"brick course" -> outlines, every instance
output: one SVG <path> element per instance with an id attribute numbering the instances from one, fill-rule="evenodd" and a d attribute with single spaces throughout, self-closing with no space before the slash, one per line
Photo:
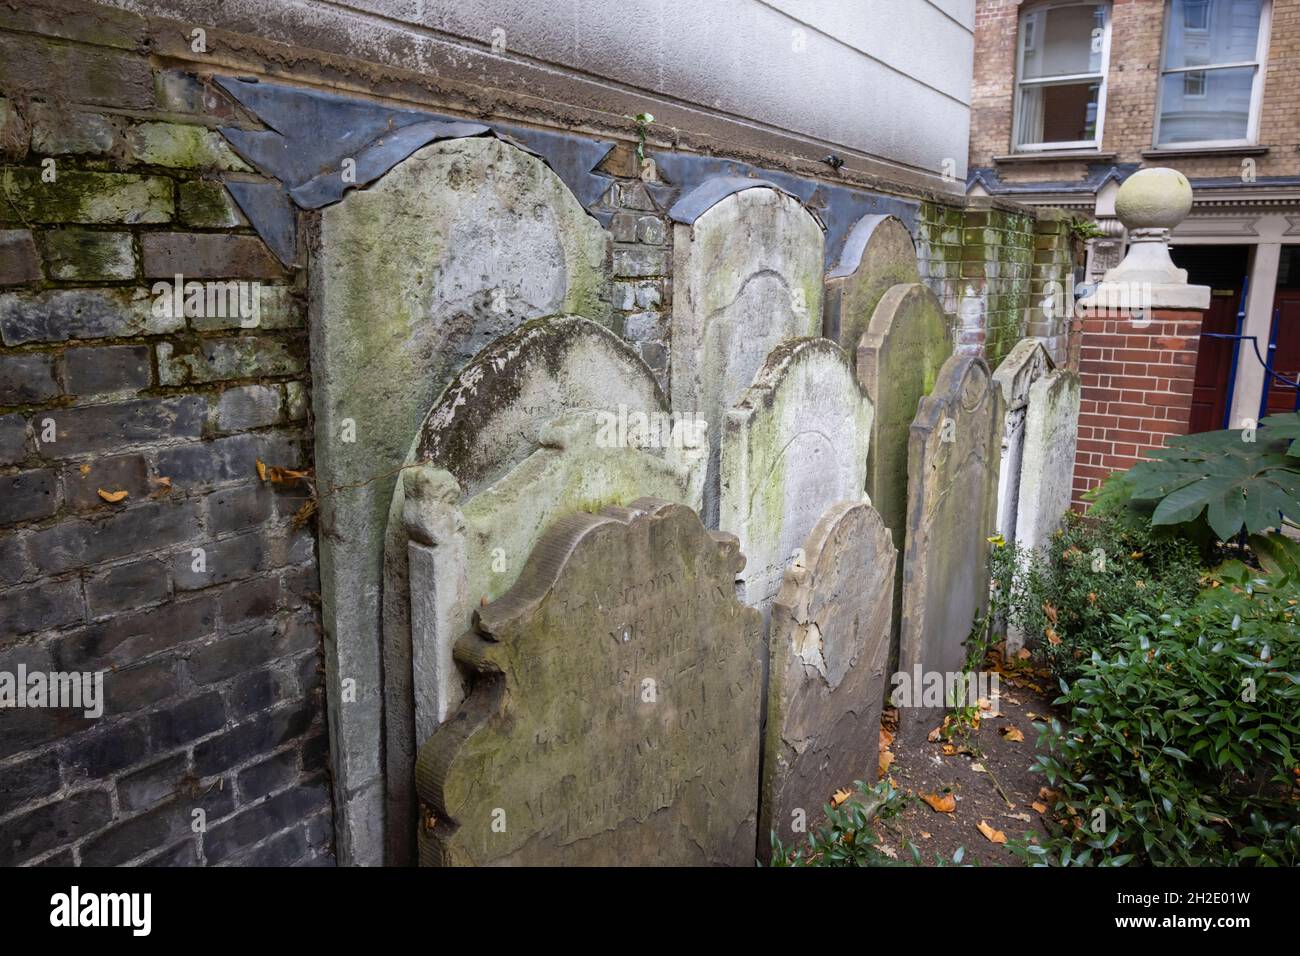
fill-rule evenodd
<path id="1" fill-rule="evenodd" d="M 1081 400 L 1072 507 L 1083 512 L 1088 507 L 1082 496 L 1115 471 L 1124 471 L 1145 458 L 1148 451 L 1163 446 L 1170 435 L 1187 434 L 1202 315 L 1195 311 L 1154 311 L 1148 322 L 1137 321 L 1129 314 L 1086 316 L 1079 320 Z"/>
<path id="2" fill-rule="evenodd" d="M 283 268 L 239 214 L 211 171 L 245 168 L 210 127 L 214 116 L 246 126 L 251 121 L 204 79 L 149 63 L 146 20 L 128 13 L 51 1 L 32 7 L 7 7 L 0 47 L 0 300 L 0 670 L 103 671 L 106 704 L 98 720 L 67 709 L 7 709 L 0 716 L 0 864 L 330 864 L 333 838 L 322 693 L 314 536 L 292 520 L 306 492 L 259 481 L 255 462 L 310 468 L 309 394 L 301 275 Z M 155 315 L 152 276 L 260 280 L 263 323 L 248 330 L 235 319 Z M 199 116 L 204 95 L 222 104 Z M 99 492 L 127 494 L 111 504 Z"/>

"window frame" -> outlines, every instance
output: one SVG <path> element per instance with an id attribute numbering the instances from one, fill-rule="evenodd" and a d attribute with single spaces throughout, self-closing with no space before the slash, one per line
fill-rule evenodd
<path id="1" fill-rule="evenodd" d="M 1239 146 L 1250 147 L 1258 145 L 1259 128 L 1271 28 L 1272 0 L 1262 0 L 1255 56 L 1255 60 L 1188 67 L 1166 68 L 1165 64 L 1168 51 L 1168 32 L 1175 0 L 1166 0 L 1162 26 L 1159 65 L 1158 69 L 1152 145 L 1154 149 L 1174 150 L 1207 149 Z M 1170 142 L 1161 142 L 1161 131 L 1165 93 L 1165 78 L 1170 75 L 1200 72 L 1207 74 L 1203 96 L 1208 95 L 1208 74 L 1214 71 L 1228 69 L 1239 69 L 1252 66 L 1255 70 L 1252 88 L 1246 134 L 1245 138 Z"/>
<path id="2" fill-rule="evenodd" d="M 1113 0 L 1046 0 L 1021 10 L 1017 20 L 1016 49 L 1016 67 L 1014 81 L 1014 97 L 1011 130 L 1011 149 L 1013 153 L 1039 154 L 1060 151 L 1100 151 L 1103 143 L 1113 8 Z M 1097 73 L 1083 73 L 1039 79 L 1025 79 L 1024 74 L 1024 44 L 1025 18 L 1034 13 L 1055 8 L 1072 6 L 1101 6 L 1104 10 L 1104 19 L 1100 65 Z M 1025 85 L 1041 87 L 1073 83 L 1094 79 L 1099 82 L 1096 125 L 1094 138 L 1087 140 L 1020 144 L 1016 142 Z"/>

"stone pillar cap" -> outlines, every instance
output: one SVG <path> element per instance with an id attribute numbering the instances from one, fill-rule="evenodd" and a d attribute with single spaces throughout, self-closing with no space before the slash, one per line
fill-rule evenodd
<path id="1" fill-rule="evenodd" d="M 1080 300 L 1080 306 L 1086 308 L 1100 307 L 1140 312 L 1155 308 L 1208 310 L 1210 287 L 1188 284 L 1186 270 L 1176 268 L 1169 255 L 1168 240 L 1170 231 L 1186 218 L 1192 208 L 1193 190 L 1183 173 L 1168 168 L 1154 167 L 1137 171 L 1122 184 L 1116 196 L 1116 214 L 1129 232 L 1130 245 L 1124 260 L 1107 272 L 1092 293 Z"/>

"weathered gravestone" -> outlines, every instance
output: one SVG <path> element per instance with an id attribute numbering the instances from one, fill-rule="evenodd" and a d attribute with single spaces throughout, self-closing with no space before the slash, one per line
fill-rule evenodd
<path id="1" fill-rule="evenodd" d="M 890 643 L 896 555 L 889 532 L 874 509 L 864 502 L 835 503 L 821 518 L 805 543 L 803 561 L 787 569 L 781 590 L 772 608 L 759 844 L 760 857 L 767 858 L 773 830 L 784 844 L 801 842 L 836 789 L 851 788 L 856 780 L 876 781 L 880 721 Z"/>
<path id="2" fill-rule="evenodd" d="M 1016 344 L 993 373 L 993 378 L 1002 395 L 1004 420 L 998 494 L 998 505 L 995 528 L 1008 542 L 1016 540 L 1016 518 L 1019 496 L 1026 419 L 1031 386 L 1053 368 L 1052 360 L 1038 339 L 1026 338 Z"/>
<path id="3" fill-rule="evenodd" d="M 781 585 L 784 569 L 824 512 L 833 502 L 862 500 L 873 412 L 871 403 L 857 382 L 848 355 L 831 341 L 820 337 L 791 340 L 775 348 L 726 419 L 721 452 L 720 528 L 737 535 L 748 562 L 738 583 L 741 600 L 766 614 Z"/>
<path id="4" fill-rule="evenodd" d="M 1030 389 L 1026 419 L 1016 526 L 1017 542 L 1026 548 L 1044 548 L 1050 537 L 1060 526 L 1071 501 L 1080 404 L 1080 382 L 1076 373 L 1059 368 L 1037 380 Z"/>
<path id="5" fill-rule="evenodd" d="M 1060 526 L 1071 503 L 1080 399 L 1080 380 L 1074 372 L 1058 369 L 1043 376 L 1033 383 L 1028 394 L 1018 492 L 1015 528 L 1016 543 L 1024 549 L 1046 549 L 1051 536 Z M 1012 625 L 1007 630 L 1007 648 L 1010 653 L 1023 645 L 1026 636 Z"/>
<path id="6" fill-rule="evenodd" d="M 866 491 L 889 531 L 899 555 L 895 584 L 893 634 L 898 635 L 902 606 L 902 563 L 907 527 L 908 451 L 910 430 L 921 399 L 932 391 L 940 370 L 953 349 L 941 303 L 929 287 L 915 283 L 888 288 L 872 314 L 869 327 L 856 345 L 857 377 L 874 405 L 874 415 L 867 467 Z M 891 667 L 896 663 L 897 639 L 891 645 Z"/>
<path id="7" fill-rule="evenodd" d="M 986 607 L 988 592 L 987 557 L 996 513 L 1002 418 L 1001 395 L 981 357 L 954 354 L 944 365 L 931 395 L 923 398 L 910 434 L 907 534 L 905 548 L 900 653 L 901 674 L 916 689 L 941 674 L 940 686 L 946 686 L 962 671 L 968 651 L 964 646 L 978 613 Z M 900 727 L 912 737 L 940 714 L 944 706 L 916 706 L 918 693 L 910 706 L 900 709 Z"/>
<path id="8" fill-rule="evenodd" d="M 343 678 L 355 681 L 355 701 L 337 708 L 342 693 L 332 691 L 329 720 L 338 781 L 347 781 L 348 793 L 339 793 L 341 842 L 374 848 L 380 842 L 363 828 L 382 823 L 384 711 L 381 705 L 381 587 L 384 527 L 397 476 L 425 414 L 457 369 L 489 341 L 529 319 L 571 312 L 609 322 L 609 236 L 542 161 L 493 137 L 440 141 L 417 151 L 367 188 L 350 191 L 341 201 L 322 210 L 313 226 L 309 306 L 317 476 L 320 488 L 339 489 L 321 499 L 320 571 L 325 638 L 337 651 L 327 657 L 327 680 L 336 687 Z M 389 845 L 398 854 L 413 841 L 409 830 Z M 410 801 L 388 813 L 410 816 Z"/>
<path id="9" fill-rule="evenodd" d="M 754 857 L 758 780 L 762 629 L 759 614 L 736 601 L 731 582 L 743 561 L 734 536 L 708 532 L 691 509 L 645 498 L 627 507 L 561 518 L 545 533 L 510 592 L 476 612 L 475 627 L 456 643 L 456 657 L 474 676 L 463 707 L 421 747 L 416 778 L 422 806 L 421 862 L 431 865 L 535 864 L 542 865 L 751 865 Z"/>
<path id="10" fill-rule="evenodd" d="M 825 283 L 825 313 L 824 334 L 851 352 L 857 348 L 881 299 L 890 288 L 898 284 L 911 285 L 920 281 L 915 244 L 905 225 L 896 217 L 889 215 L 868 215 L 859 220 L 846 238 L 838 263 L 827 275 Z"/>
<path id="11" fill-rule="evenodd" d="M 502 595 L 514 582 L 542 532 L 557 518 L 580 510 L 591 511 L 650 495 L 698 507 L 703 437 L 674 429 L 653 374 L 629 345 L 598 324 L 574 316 L 530 323 L 489 346 L 455 379 L 427 417 L 413 459 L 422 466 L 406 468 L 392 503 L 385 563 L 385 656 L 390 710 L 414 708 L 409 755 L 461 701 L 463 680 L 452 662 L 452 644 L 469 625 L 473 608 Z"/>
<path id="12" fill-rule="evenodd" d="M 670 385 L 672 407 L 678 416 L 708 422 L 709 454 L 703 516 L 707 526 L 718 527 L 718 468 L 720 421 L 750 383 L 771 350 L 786 339 L 820 335 L 822 326 L 822 282 L 824 235 L 816 219 L 793 197 L 771 188 L 757 187 L 730 193 L 688 223 L 674 226 L 672 346 Z M 689 205 L 689 196 L 678 205 Z"/>
<path id="13" fill-rule="evenodd" d="M 404 469 L 390 507 L 384 562 L 384 649 L 389 791 L 408 794 L 405 810 L 414 821 L 412 769 L 418 746 L 460 701 L 462 680 L 451 660 L 451 644 L 468 627 L 473 607 L 505 593 L 545 527 L 559 515 L 625 502 L 649 494 L 698 506 L 702 437 L 674 429 L 654 376 L 627 343 L 596 323 L 572 316 L 531 322 L 487 347 L 456 377 L 429 414 L 407 460 L 425 467 Z M 406 500 L 409 487 L 418 487 L 417 501 Z"/>

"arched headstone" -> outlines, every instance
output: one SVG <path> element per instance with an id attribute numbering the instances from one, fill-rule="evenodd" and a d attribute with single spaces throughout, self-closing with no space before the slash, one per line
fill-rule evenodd
<path id="1" fill-rule="evenodd" d="M 720 529 L 736 534 L 748 561 L 738 583 L 742 600 L 766 613 L 781 586 L 783 572 L 827 508 L 838 501 L 863 500 L 873 407 L 857 382 L 848 356 L 834 343 L 818 337 L 787 341 L 773 351 L 726 419 L 721 452 Z"/>
<path id="2" fill-rule="evenodd" d="M 475 626 L 456 643 L 456 659 L 475 674 L 472 690 L 459 710 L 421 747 L 416 776 L 422 806 L 421 861 L 428 865 L 751 865 L 754 857 L 762 668 L 760 615 L 736 601 L 730 584 L 742 560 L 733 536 L 708 532 L 690 508 L 647 499 L 597 514 L 577 514 L 558 520 L 539 541 L 514 587 L 476 612 Z"/>
<path id="3" fill-rule="evenodd" d="M 763 779 L 758 847 L 761 858 L 767 858 L 773 830 L 783 843 L 801 842 L 836 789 L 851 788 L 856 780 L 875 782 L 881 710 L 886 688 L 896 557 L 890 534 L 873 507 L 861 501 L 834 504 L 819 521 L 804 545 L 804 561 L 786 570 L 781 590 L 772 607 Z"/>
<path id="4" fill-rule="evenodd" d="M 492 339 L 532 318 L 571 312 L 609 322 L 609 236 L 539 158 L 491 137 L 441 141 L 421 148 L 366 188 L 353 190 L 310 220 L 309 310 L 317 482 L 321 490 L 319 551 L 331 731 L 341 842 L 377 848 L 374 830 L 387 829 L 389 859 L 402 861 L 413 834 L 384 826 L 383 741 L 387 735 L 382 701 L 381 596 L 384 530 L 399 467 L 405 462 L 423 416 L 461 365 Z M 342 707 L 342 680 L 352 681 L 356 698 Z M 411 810 L 409 802 L 387 810 L 401 819 Z M 379 863 L 380 859 L 353 856 L 357 863 Z"/>
<path id="5" fill-rule="evenodd" d="M 451 660 L 453 642 L 470 624 L 474 608 L 503 594 L 512 584 L 544 529 L 558 517 L 651 495 L 699 508 L 703 437 L 675 429 L 654 376 L 629 345 L 599 324 L 571 316 L 529 323 L 485 349 L 452 382 L 427 417 L 410 460 L 391 502 L 385 555 L 384 612 L 385 689 L 390 714 L 389 763 L 404 770 L 407 789 L 416 749 L 462 700 L 463 677 Z"/>
<path id="6" fill-rule="evenodd" d="M 866 489 L 872 503 L 891 532 L 898 554 L 891 643 L 891 666 L 896 663 L 898 631 L 902 608 L 902 558 L 906 545 L 909 434 L 921 399 L 932 391 L 941 367 L 954 350 L 941 303 L 928 286 L 918 283 L 893 286 L 884 293 L 871 316 L 870 325 L 857 344 L 856 367 L 858 379 L 875 408 L 867 469 Z"/>
<path id="7" fill-rule="evenodd" d="M 988 556 L 996 511 L 1002 423 L 1001 395 L 981 357 L 955 354 L 944 363 L 932 393 L 921 401 L 910 435 L 907 534 L 903 570 L 900 669 L 915 689 L 940 674 L 940 686 L 950 686 L 949 675 L 960 675 L 967 657 L 966 643 L 978 612 L 986 607 L 988 596 Z M 912 734 L 942 713 L 941 708 L 918 706 L 916 699 L 900 712 L 900 726 Z"/>
<path id="8" fill-rule="evenodd" d="M 894 285 L 920 283 L 918 263 L 914 241 L 903 222 L 892 215 L 868 215 L 859 220 L 846 238 L 838 264 L 827 275 L 825 285 L 825 335 L 851 351 L 857 348 L 882 297 Z"/>
<path id="9" fill-rule="evenodd" d="M 822 282 L 824 235 L 816 219 L 794 198 L 770 187 L 755 187 L 729 193 L 688 224 L 675 224 L 670 398 L 676 415 L 707 422 L 710 448 L 704 515 L 707 526 L 717 527 L 717 470 L 722 417 L 749 384 L 771 350 L 787 339 L 820 335 L 822 327 Z"/>

